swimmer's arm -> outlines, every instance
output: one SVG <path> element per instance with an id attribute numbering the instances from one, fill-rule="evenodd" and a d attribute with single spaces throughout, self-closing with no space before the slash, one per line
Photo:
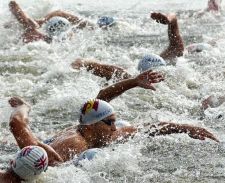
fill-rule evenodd
<path id="1" fill-rule="evenodd" d="M 128 138 L 132 136 L 137 132 L 137 128 L 129 126 L 130 127 L 124 127 L 120 128 L 113 133 L 112 138 L 113 141 L 118 140 L 123 140 Z"/>
<path id="2" fill-rule="evenodd" d="M 37 139 L 37 138 L 32 132 L 28 124 L 28 114 L 30 110 L 30 106 L 26 102 L 21 99 L 17 97 L 12 97 L 9 101 L 10 105 L 15 108 L 11 115 L 9 124 L 11 132 L 12 132 L 16 140 L 19 147 L 22 148 L 27 146 L 32 145 L 40 146 L 45 149 L 48 155 L 49 161 L 49 165 L 53 166 L 57 164 L 58 163 L 63 161 L 61 157 L 49 146 L 44 144 Z"/>
<path id="3" fill-rule="evenodd" d="M 131 75 L 128 73 L 123 69 L 119 67 L 111 65 L 105 64 L 101 64 L 96 62 L 92 60 L 77 59 L 76 61 L 72 63 L 72 67 L 75 69 L 79 69 L 83 67 L 86 68 L 87 71 L 92 71 L 94 75 L 101 77 L 105 77 L 108 81 L 109 80 L 112 78 L 118 80 L 126 79 L 131 78 Z"/>
<path id="4" fill-rule="evenodd" d="M 156 72 L 149 70 L 150 71 L 146 71 L 138 75 L 137 77 L 129 79 L 123 80 L 112 85 L 104 89 L 100 90 L 99 94 L 97 96 L 98 99 L 104 100 L 108 102 L 112 100 L 114 98 L 120 95 L 126 91 L 130 89 L 138 86 L 147 89 L 156 90 L 152 85 L 152 84 L 160 82 L 164 80 L 164 77 L 160 74 Z"/>
<path id="5" fill-rule="evenodd" d="M 211 133 L 205 129 L 203 128 L 190 125 L 186 124 L 180 124 L 164 122 L 162 122 L 157 125 L 153 125 L 149 127 L 151 128 L 146 132 L 144 133 L 148 133 L 150 137 L 151 136 L 164 135 L 178 133 L 185 133 L 189 135 L 190 137 L 195 139 L 204 140 L 207 138 L 209 138 L 217 142 L 219 142 L 219 140 Z"/>
<path id="6" fill-rule="evenodd" d="M 15 1 L 10 1 L 9 6 L 9 8 L 12 13 L 16 18 L 19 22 L 20 23 L 22 24 L 25 30 L 28 29 L 36 29 L 38 26 L 38 24 L 33 20 L 27 16 Z"/>
<path id="7" fill-rule="evenodd" d="M 37 20 L 36 20 L 40 26 L 47 21 L 53 17 L 57 16 L 62 17 L 68 20 L 71 24 L 76 25 L 77 25 L 77 28 L 81 29 L 87 27 L 93 28 L 93 25 L 89 22 L 79 18 L 79 17 L 76 16 L 66 12 L 59 10 L 55 11 L 54 11 L 45 16 L 43 19 Z"/>

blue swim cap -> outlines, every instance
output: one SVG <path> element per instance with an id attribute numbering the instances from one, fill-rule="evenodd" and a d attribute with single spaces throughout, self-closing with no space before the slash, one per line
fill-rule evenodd
<path id="1" fill-rule="evenodd" d="M 151 69 L 155 67 L 166 65 L 166 63 L 163 58 L 157 55 L 153 54 L 148 54 L 150 55 L 146 55 L 139 61 L 138 66 L 138 70 L 141 72 L 143 72 L 147 70 Z"/>
<path id="2" fill-rule="evenodd" d="M 111 26 L 116 23 L 115 22 L 115 21 L 113 17 L 103 16 L 104 17 L 100 17 L 97 22 L 97 23 L 100 27 L 105 26 Z"/>
<path id="3" fill-rule="evenodd" d="M 81 153 L 78 157 L 74 158 L 74 159 L 73 161 L 76 166 L 79 165 L 80 165 L 80 161 L 85 160 L 85 159 L 90 161 L 94 159 L 98 153 L 98 155 L 101 155 L 99 154 L 104 155 L 103 150 L 98 148 L 93 148 L 91 149 L 85 150 L 85 151 Z"/>

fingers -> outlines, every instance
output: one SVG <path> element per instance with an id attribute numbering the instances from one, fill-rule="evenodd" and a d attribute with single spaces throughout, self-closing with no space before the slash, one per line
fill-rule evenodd
<path id="1" fill-rule="evenodd" d="M 168 17 L 160 13 L 151 13 L 151 15 L 150 15 L 153 20 L 156 20 L 156 22 L 164 24 L 168 24 L 169 22 L 168 18 L 166 18 Z"/>
<path id="2" fill-rule="evenodd" d="M 205 129 L 204 136 L 213 140 L 217 142 L 219 142 L 219 140 L 211 133 L 206 130 Z"/>
<path id="3" fill-rule="evenodd" d="M 16 107 L 23 104 L 24 103 L 23 100 L 18 97 L 11 97 L 13 98 L 9 99 L 9 101 L 8 101 L 11 106 L 12 107 Z"/>
<path id="4" fill-rule="evenodd" d="M 143 79 L 147 79 L 149 82 L 153 83 L 157 83 L 163 81 L 164 79 L 163 75 L 157 72 L 154 72 L 150 71 L 146 73 L 146 76 L 144 73 L 143 78 Z"/>
<path id="5" fill-rule="evenodd" d="M 30 109 L 30 105 L 22 99 L 23 98 L 17 97 L 16 96 L 11 98 L 10 97 L 9 101 L 8 101 L 11 106 L 12 107 L 16 107 L 20 106 L 24 104 L 28 106 Z"/>
<path id="6" fill-rule="evenodd" d="M 198 139 L 203 140 L 205 140 L 205 138 L 208 138 L 217 142 L 219 142 L 219 141 L 213 134 L 208 131 L 204 129 L 201 129 L 197 130 L 195 135 Z"/>

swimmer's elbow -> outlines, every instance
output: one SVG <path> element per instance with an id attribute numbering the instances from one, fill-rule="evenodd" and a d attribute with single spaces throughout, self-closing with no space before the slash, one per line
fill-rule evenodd
<path id="1" fill-rule="evenodd" d="M 105 95 L 104 89 L 101 89 L 98 94 L 96 98 L 98 99 L 105 100 L 103 101 L 109 102 L 109 101 L 106 94 Z"/>

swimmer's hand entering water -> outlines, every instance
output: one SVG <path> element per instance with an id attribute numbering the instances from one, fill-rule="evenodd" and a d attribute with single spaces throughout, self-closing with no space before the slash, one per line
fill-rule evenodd
<path id="1" fill-rule="evenodd" d="M 154 72 L 151 70 L 144 72 L 140 74 L 135 78 L 138 86 L 146 89 L 150 89 L 155 91 L 156 90 L 154 86 L 151 84 L 158 83 L 164 80 L 164 76 L 161 74 L 157 72 Z"/>
<path id="2" fill-rule="evenodd" d="M 186 124 L 180 124 L 164 122 L 162 122 L 156 125 L 151 125 L 149 130 L 146 132 L 144 132 L 149 134 L 149 136 L 164 135 L 176 133 L 187 133 L 190 137 L 195 139 L 204 140 L 207 138 L 208 138 L 217 142 L 219 142 L 219 140 L 211 133 L 205 129 L 203 128 L 190 125 Z"/>

